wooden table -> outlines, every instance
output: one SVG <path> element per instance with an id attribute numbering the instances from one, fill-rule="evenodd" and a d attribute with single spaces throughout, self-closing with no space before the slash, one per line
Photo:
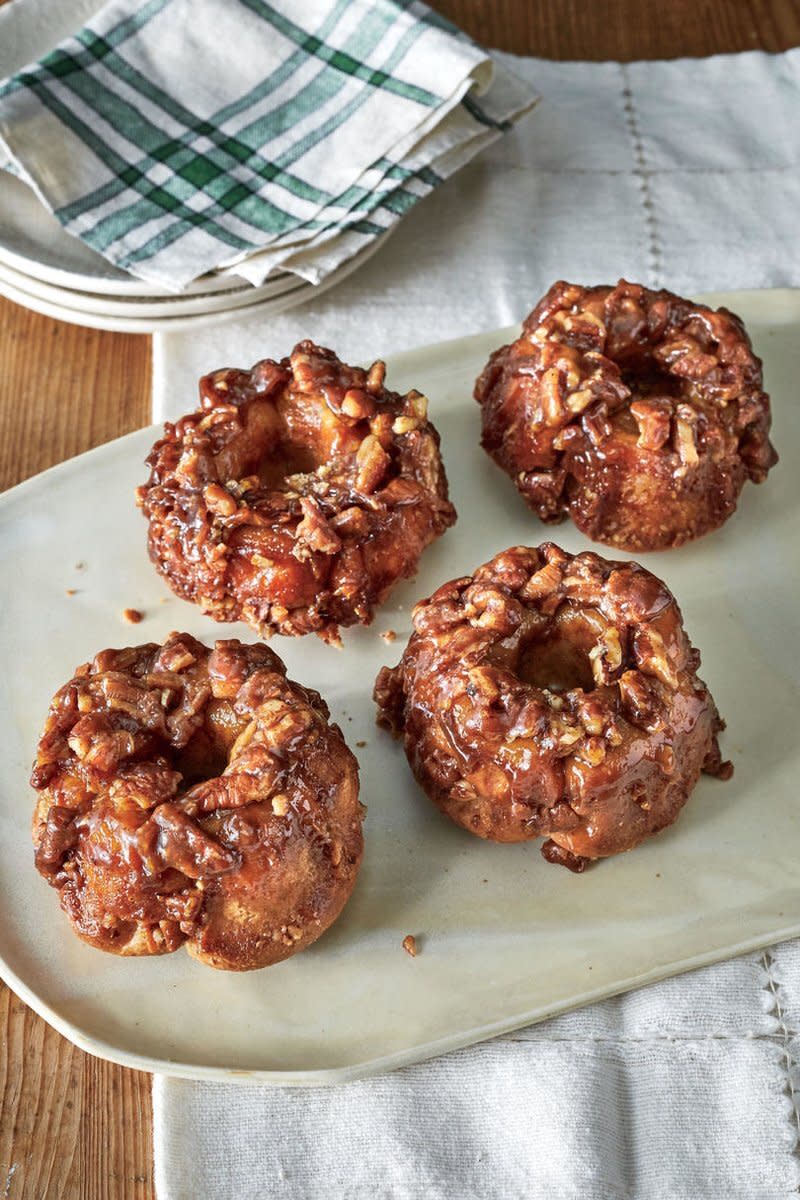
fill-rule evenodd
<path id="1" fill-rule="evenodd" d="M 59 1036 L 0 983 L 0 1198 L 41 1200 L 116 1198 L 141 1200 L 152 1195 L 150 1077 L 89 1057 Z M 44 318 L 0 299 L 0 488 L 6 488 L 59 461 L 149 423 L 150 359 L 148 338 L 98 332 Z M 435 6 L 486 45 L 556 59 L 635 59 L 702 55 L 759 48 L 775 52 L 800 44 L 800 0 L 676 0 L 658 7 L 628 0 L 442 0 Z"/>

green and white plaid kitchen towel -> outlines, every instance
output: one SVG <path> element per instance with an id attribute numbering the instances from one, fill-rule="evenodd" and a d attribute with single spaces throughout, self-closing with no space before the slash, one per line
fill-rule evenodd
<path id="1" fill-rule="evenodd" d="M 531 88 L 495 65 L 489 55 L 421 3 L 406 0 L 111 0 L 80 30 L 39 61 L 0 84 L 0 165 L 23 177 L 66 229 L 129 273 L 175 291 L 209 270 L 228 267 L 257 285 L 278 268 L 317 282 L 400 220 L 413 205 L 533 106 Z"/>

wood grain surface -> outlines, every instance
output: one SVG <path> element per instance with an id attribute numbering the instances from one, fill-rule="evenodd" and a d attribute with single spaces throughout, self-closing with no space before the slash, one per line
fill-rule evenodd
<path id="1" fill-rule="evenodd" d="M 143 1200 L 152 1196 L 150 1077 L 91 1058 L 60 1037 L 0 983 L 0 1199 L 9 1200 Z M 148 423 L 150 370 L 148 338 L 97 332 L 49 320 L 0 299 L 0 488 L 5 488 L 59 461 Z M 800 44 L 800 0 L 675 0 L 659 5 L 628 0 L 442 0 L 434 6 L 485 44 L 516 52 L 558 59 L 631 59 L 703 55 L 760 48 L 774 52 Z"/>

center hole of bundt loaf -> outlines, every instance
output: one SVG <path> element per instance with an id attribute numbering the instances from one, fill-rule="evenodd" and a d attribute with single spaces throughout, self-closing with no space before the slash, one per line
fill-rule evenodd
<path id="1" fill-rule="evenodd" d="M 641 355 L 634 358 L 618 361 L 623 381 L 630 390 L 634 399 L 656 397 L 679 399 L 682 395 L 682 381 L 677 377 L 664 370 L 651 355 Z"/>
<path id="2" fill-rule="evenodd" d="M 308 402 L 303 409 L 290 394 L 271 406 L 269 417 L 265 417 L 259 440 L 259 455 L 255 471 L 264 487 L 278 490 L 286 478 L 293 475 L 314 473 L 329 457 L 323 430 L 324 415 L 320 403 Z"/>
<path id="3" fill-rule="evenodd" d="M 321 464 L 308 447 L 282 443 L 271 446 L 259 463 L 257 471 L 261 484 L 266 488 L 273 490 L 280 488 L 286 478 L 298 474 L 310 474 L 316 471 Z"/>
<path id="4" fill-rule="evenodd" d="M 249 722 L 236 713 L 229 702 L 212 700 L 206 709 L 204 722 L 185 746 L 175 751 L 172 763 L 172 768 L 182 774 L 185 789 L 197 783 L 221 776 L 228 764 L 231 750 L 237 738 Z"/>
<path id="5" fill-rule="evenodd" d="M 581 689 L 589 693 L 595 686 L 590 654 L 597 641 L 597 631 L 592 622 L 579 612 L 565 605 L 544 630 L 538 630 L 522 642 L 516 672 L 519 678 L 533 687 L 559 692 Z"/>
<path id="6" fill-rule="evenodd" d="M 317 472 L 323 465 L 353 460 L 369 428 L 367 422 L 345 422 L 320 397 L 294 396 L 291 392 L 277 399 L 252 401 L 242 412 L 242 432 L 216 455 L 217 475 L 221 482 L 256 475 L 264 487 L 271 490 L 281 490 L 287 477 Z"/>
<path id="7" fill-rule="evenodd" d="M 517 673 L 523 681 L 537 688 L 559 692 L 577 689 L 590 691 L 595 687 L 588 653 L 562 637 L 554 637 L 532 643 L 521 654 Z"/>
<path id="8" fill-rule="evenodd" d="M 617 433 L 638 440 L 641 432 L 640 422 L 630 410 L 630 405 L 642 401 L 655 403 L 659 410 L 668 414 L 674 411 L 675 406 L 684 396 L 684 385 L 680 379 L 661 368 L 650 354 L 619 361 L 623 381 L 631 393 L 628 403 L 611 414 L 610 420 Z"/>
<path id="9" fill-rule="evenodd" d="M 276 409 L 277 421 L 271 438 L 265 446 L 257 472 L 264 487 L 279 489 L 287 477 L 317 472 L 321 466 L 336 464 L 354 458 L 363 439 L 369 431 L 366 422 L 348 423 L 339 418 L 320 398 L 311 400 L 304 395 L 302 405 L 290 395 L 279 402 Z"/>

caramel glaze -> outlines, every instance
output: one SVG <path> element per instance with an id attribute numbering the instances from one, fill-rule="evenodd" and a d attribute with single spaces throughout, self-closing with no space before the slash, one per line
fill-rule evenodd
<path id="1" fill-rule="evenodd" d="M 728 778 L 732 767 L 721 763 L 716 734 L 724 727 L 709 691 L 696 674 L 700 659 L 683 630 L 679 608 L 663 582 L 637 564 L 608 561 L 591 552 L 571 556 L 550 542 L 536 548 L 516 547 L 503 552 L 469 576 L 447 583 L 414 608 L 412 636 L 397 668 L 382 668 L 374 689 L 381 723 L 403 738 L 408 761 L 420 785 L 442 811 L 473 834 L 505 843 L 545 836 L 544 857 L 580 871 L 591 860 L 628 850 L 675 820 L 702 771 Z"/>
<path id="2" fill-rule="evenodd" d="M 482 406 L 483 446 L 511 477 L 528 504 L 544 522 L 557 522 L 567 515 L 591 539 L 636 552 L 677 546 L 719 527 L 734 511 L 745 480 L 761 483 L 778 458 L 768 438 L 771 423 L 769 399 L 762 389 L 762 371 L 740 319 L 724 308 L 716 311 L 663 291 L 654 291 L 622 280 L 617 285 L 586 288 L 558 281 L 525 320 L 521 337 L 494 353 L 476 384 L 475 397 Z"/>
<path id="3" fill-rule="evenodd" d="M 341 363 L 333 353 L 305 340 L 283 361 L 263 360 L 250 371 L 226 369 L 204 377 L 200 383 L 201 407 L 165 429 L 147 460 L 151 475 L 137 497 L 149 522 L 149 556 L 177 593 L 220 621 L 244 620 L 263 636 L 315 632 L 327 640 L 338 640 L 338 627 L 371 621 L 374 609 L 400 578 L 414 574 L 423 549 L 455 522 L 436 431 L 427 419 L 427 400 L 414 390 L 404 397 L 383 388 L 384 366 L 378 361 L 367 371 Z"/>
<path id="4" fill-rule="evenodd" d="M 123 955 L 163 954 L 185 944 L 191 954 L 214 967 L 241 971 L 267 966 L 306 948 L 336 919 L 353 889 L 363 850 L 357 764 L 319 694 L 287 680 L 282 661 L 265 645 L 246 646 L 236 640 L 218 641 L 213 652 L 187 634 L 171 634 L 164 643 L 101 652 L 55 694 L 30 780 L 39 793 L 33 821 L 36 866 L 58 893 L 78 936 L 95 947 Z"/>

